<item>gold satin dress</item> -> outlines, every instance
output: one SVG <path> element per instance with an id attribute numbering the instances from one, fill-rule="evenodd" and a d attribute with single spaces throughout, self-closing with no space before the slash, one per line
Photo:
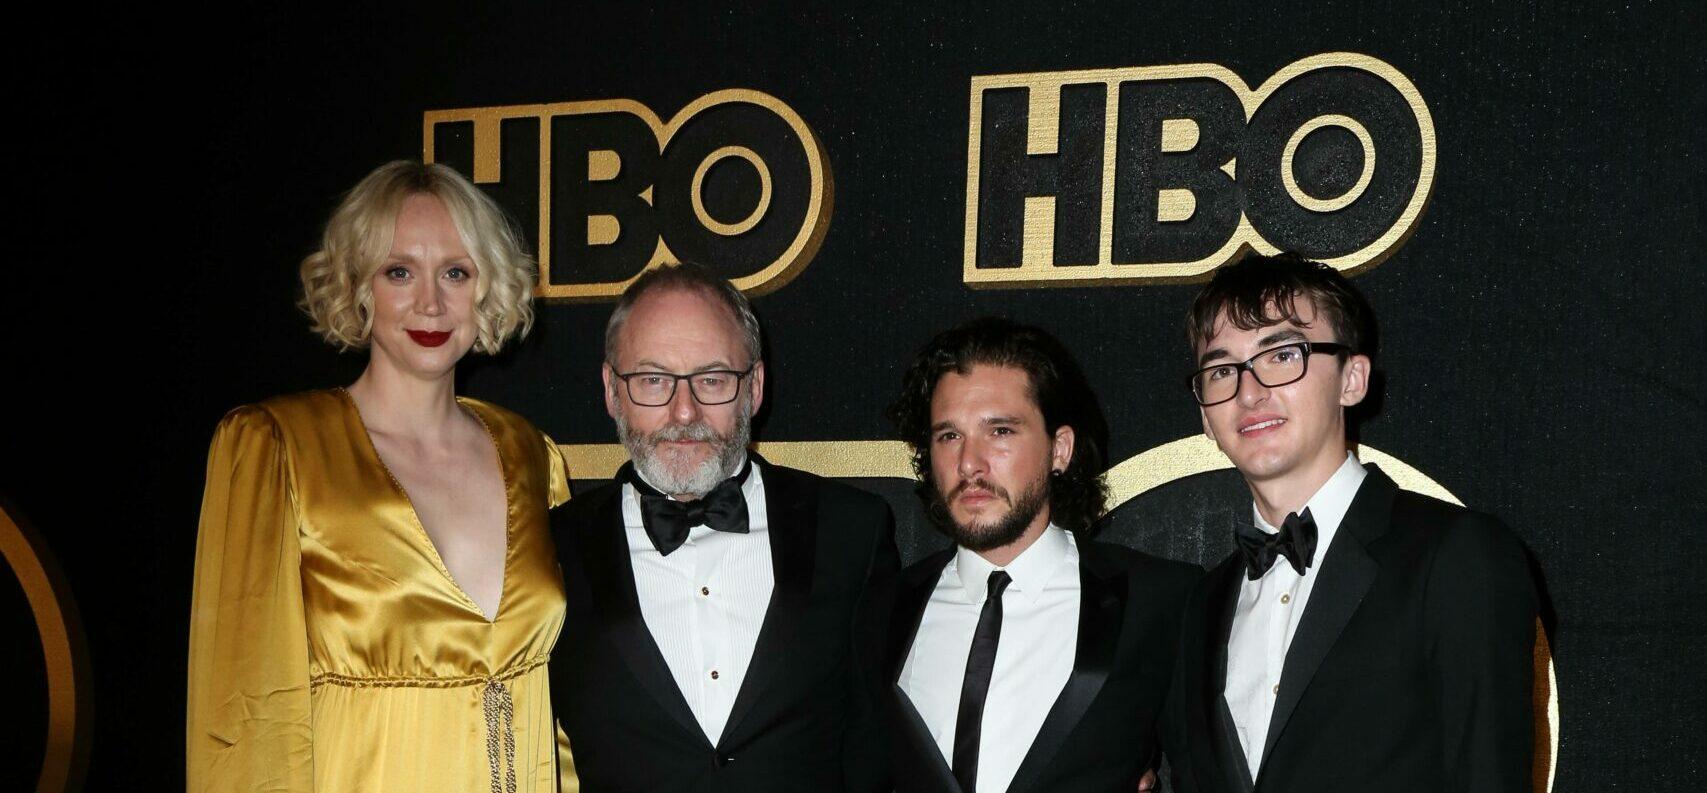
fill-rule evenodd
<path id="1" fill-rule="evenodd" d="M 189 658 L 187 773 L 191 791 L 363 791 L 545 793 L 558 790 L 558 733 L 551 718 L 547 663 L 564 618 L 564 597 L 546 512 L 568 498 L 566 470 L 555 445 L 516 414 L 474 399 L 458 401 L 484 424 L 499 453 L 507 501 L 508 545 L 499 611 L 491 621 L 451 578 L 404 491 L 380 460 L 351 397 L 339 389 L 286 396 L 234 410 L 220 424 L 211 447 L 197 549 Z M 573 787 L 573 773 L 565 750 L 565 782 Z"/>

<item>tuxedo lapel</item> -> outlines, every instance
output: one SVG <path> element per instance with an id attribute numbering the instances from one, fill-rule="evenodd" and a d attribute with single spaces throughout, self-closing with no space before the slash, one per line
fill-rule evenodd
<path id="1" fill-rule="evenodd" d="M 1284 663 L 1278 693 L 1265 743 L 1264 764 L 1315 674 L 1373 584 L 1380 566 L 1367 554 L 1366 546 L 1388 530 L 1396 484 L 1372 466 L 1321 561 L 1319 577 L 1313 586 L 1306 609 L 1295 632 Z"/>
<path id="2" fill-rule="evenodd" d="M 926 607 L 944 568 L 955 552 L 952 547 L 924 559 L 909 568 L 901 579 L 901 590 L 896 598 L 894 618 L 890 622 L 889 652 L 886 659 L 890 682 L 897 682 L 904 668 L 906 658 L 915 640 Z"/>
<path id="3" fill-rule="evenodd" d="M 622 512 L 622 489 L 620 474 L 608 498 L 594 508 L 591 524 L 578 533 L 588 583 L 601 620 L 616 649 L 641 685 L 676 722 L 709 749 L 703 730 L 691 712 L 641 614 Z"/>
<path id="4" fill-rule="evenodd" d="M 1239 785 L 1239 790 L 1248 791 L 1254 789 L 1254 779 L 1224 695 L 1228 665 L 1228 647 L 1233 619 L 1245 573 L 1241 557 L 1235 553 L 1210 574 L 1208 607 L 1205 612 L 1208 644 L 1208 673 L 1204 679 L 1204 689 L 1200 695 L 1200 716 L 1204 719 L 1216 770 L 1231 784 Z"/>
<path id="5" fill-rule="evenodd" d="M 909 766 L 898 762 L 895 767 L 898 773 L 916 772 L 927 775 L 925 779 L 913 778 L 906 780 L 902 790 L 931 789 L 957 793 L 961 788 L 947 760 L 943 757 L 928 726 L 899 685 L 892 685 L 900 729 L 903 733 L 903 740 L 910 755 L 919 765 Z M 930 784 L 926 785 L 914 783 L 924 783 L 928 779 Z"/>
<path id="6" fill-rule="evenodd" d="M 944 568 L 955 552 L 952 546 L 908 568 L 901 580 L 901 590 L 897 595 L 894 614 L 891 620 L 886 666 L 899 728 L 912 755 L 925 768 L 919 769 L 928 772 L 936 787 L 945 791 L 959 791 L 959 785 L 922 716 L 898 682 L 915 639 L 926 607 Z"/>
<path id="7" fill-rule="evenodd" d="M 753 453 L 752 458 L 761 472 L 766 493 L 769 542 L 773 565 L 773 593 L 756 641 L 750 665 L 733 705 L 723 735 L 731 736 L 785 663 L 786 647 L 808 611 L 814 573 L 817 534 L 819 530 L 816 483 L 790 470 L 774 467 Z"/>
<path id="8" fill-rule="evenodd" d="M 1087 542 L 1079 544 L 1080 557 L 1081 597 L 1078 636 L 1073 670 L 1066 684 L 1045 718 L 1036 737 L 1015 774 L 1010 791 L 1029 791 L 1099 694 L 1110 673 L 1119 644 L 1129 585 L 1126 575 L 1106 565 L 1094 545 Z"/>

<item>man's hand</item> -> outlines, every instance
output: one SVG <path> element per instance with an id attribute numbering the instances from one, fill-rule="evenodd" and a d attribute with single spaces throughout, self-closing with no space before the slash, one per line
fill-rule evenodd
<path id="1" fill-rule="evenodd" d="M 1157 786 L 1157 775 L 1154 769 L 1146 771 L 1139 781 L 1137 789 L 1140 793 L 1144 793 L 1155 790 Z"/>

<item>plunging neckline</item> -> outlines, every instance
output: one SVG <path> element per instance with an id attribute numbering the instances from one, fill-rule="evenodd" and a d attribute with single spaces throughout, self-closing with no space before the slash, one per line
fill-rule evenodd
<path id="1" fill-rule="evenodd" d="M 514 546 L 512 512 L 511 487 L 502 447 L 487 421 L 476 408 L 459 396 L 455 397 L 456 403 L 479 423 L 491 443 L 497 459 L 504 497 L 504 530 L 505 546 L 500 573 L 501 577 L 498 602 L 490 617 L 455 579 L 423 523 L 407 490 L 389 467 L 375 445 L 355 399 L 344 386 L 333 389 L 340 394 L 359 428 L 366 449 L 404 503 L 412 523 L 432 562 L 462 601 L 489 624 L 495 624 L 501 616 L 507 600 L 507 591 L 510 580 L 510 555 Z"/>

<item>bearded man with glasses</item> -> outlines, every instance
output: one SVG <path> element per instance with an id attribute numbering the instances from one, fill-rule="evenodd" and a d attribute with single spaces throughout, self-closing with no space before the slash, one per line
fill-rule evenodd
<path id="1" fill-rule="evenodd" d="M 1188 603 L 1163 732 L 1176 790 L 1197 793 L 1309 790 L 1317 793 L 1413 790 L 1530 791 L 1532 742 L 1531 674 L 1537 597 L 1525 550 L 1510 530 L 1493 517 L 1402 490 L 1374 465 L 1359 464 L 1348 440 L 1346 411 L 1366 399 L 1373 365 L 1375 326 L 1372 310 L 1343 274 L 1326 265 L 1286 255 L 1250 258 L 1220 268 L 1193 303 L 1187 327 L 1196 369 L 1188 379 L 1206 431 L 1246 480 L 1253 499 L 1251 522 L 1235 527 L 1237 551 L 1201 581 Z"/>
<path id="2" fill-rule="evenodd" d="M 607 324 L 603 398 L 630 458 L 610 484 L 575 497 L 552 518 L 567 602 L 567 617 L 551 662 L 552 698 L 583 790 L 874 791 L 887 789 L 886 739 L 878 728 L 876 663 L 889 605 L 875 597 L 900 570 L 891 513 L 884 499 L 808 473 L 770 464 L 748 449 L 753 418 L 765 395 L 759 326 L 746 298 L 728 282 L 702 266 L 687 264 L 650 270 L 628 287 Z"/>

